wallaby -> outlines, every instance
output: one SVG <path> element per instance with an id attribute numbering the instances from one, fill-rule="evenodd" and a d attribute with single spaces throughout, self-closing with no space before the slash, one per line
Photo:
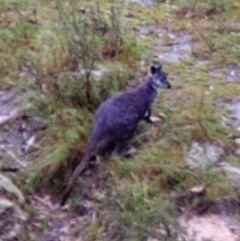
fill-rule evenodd
<path id="1" fill-rule="evenodd" d="M 122 153 L 122 152 L 126 146 L 127 142 L 132 136 L 136 129 L 140 120 L 144 119 L 149 122 L 151 122 L 150 118 L 151 112 L 151 106 L 157 94 L 158 88 L 171 88 L 166 75 L 162 70 L 162 66 L 158 67 L 151 66 L 150 70 L 150 74 L 147 78 L 146 82 L 134 89 L 108 99 L 102 103 L 96 112 L 93 123 L 93 128 L 84 157 L 78 165 L 71 176 L 65 189 L 62 195 L 61 206 L 64 205 L 71 191 L 78 176 L 83 173 L 94 156 L 103 151 L 111 145 L 115 147 L 114 152 L 118 154 Z"/>

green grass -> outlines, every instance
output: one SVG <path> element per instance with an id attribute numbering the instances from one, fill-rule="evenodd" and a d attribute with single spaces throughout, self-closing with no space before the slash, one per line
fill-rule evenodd
<path id="1" fill-rule="evenodd" d="M 211 79 L 210 74 L 212 70 L 239 66 L 239 33 L 240 5 L 235 1 L 216 0 L 196 1 L 170 1 L 179 8 L 170 9 L 160 1 L 153 10 L 132 4 L 119 4 L 113 1 L 96 2 L 84 1 L 41 1 L 34 5 L 31 1 L 5 1 L 0 1 L 0 11 L 3 15 L 0 33 L 0 86 L 16 86 L 26 89 L 30 99 L 35 105 L 24 114 L 43 118 L 49 123 L 39 152 L 31 154 L 33 161 L 29 166 L 22 185 L 31 192 L 38 191 L 58 194 L 66 182 L 77 163 L 77 157 L 84 153 L 91 128 L 91 124 L 94 112 L 101 102 L 111 96 L 127 89 L 129 84 L 136 85 L 148 69 L 139 63 L 143 59 L 150 63 L 156 47 L 169 43 L 169 38 L 159 39 L 156 33 L 141 39 L 138 35 L 138 29 L 141 25 L 152 24 L 158 28 L 165 28 L 177 34 L 183 32 L 189 34 L 195 43 L 191 60 L 164 66 L 168 73 L 173 89 L 161 93 L 153 108 L 153 114 L 164 113 L 164 120 L 154 126 L 142 123 L 132 142 L 140 152 L 132 158 L 121 161 L 115 160 L 103 161 L 99 166 L 99 172 L 103 171 L 107 172 L 107 179 L 101 187 L 96 190 L 101 198 L 100 204 L 96 202 L 94 206 L 99 215 L 96 221 L 88 227 L 86 240 L 146 240 L 151 237 L 161 240 L 177 240 L 180 230 L 176 222 L 177 213 L 176 200 L 181 194 L 188 193 L 193 186 L 205 184 L 207 191 L 205 197 L 199 200 L 195 198 L 187 203 L 192 206 L 201 201 L 217 201 L 223 197 L 236 198 L 237 194 L 224 175 L 210 169 L 205 172 L 189 170 L 185 162 L 185 157 L 193 141 L 219 143 L 225 150 L 226 160 L 236 165 L 236 161 L 232 155 L 233 136 L 238 134 L 225 129 L 216 110 L 216 103 L 239 96 L 240 84 L 226 84 L 223 77 Z M 106 70 L 101 81 L 97 80 L 93 70 Z M 195 63 L 200 60 L 209 60 L 209 64 L 199 67 Z M 24 71 L 28 73 L 28 78 L 18 75 Z M 83 69 L 89 69 L 87 73 L 81 75 Z M 128 21 L 124 17 L 131 17 L 134 21 Z M 210 85 L 214 86 L 214 90 L 209 90 Z"/>

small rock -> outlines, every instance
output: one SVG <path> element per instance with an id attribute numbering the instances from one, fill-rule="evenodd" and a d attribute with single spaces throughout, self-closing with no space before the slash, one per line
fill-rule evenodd
<path id="1" fill-rule="evenodd" d="M 223 148 L 215 144 L 210 144 L 206 143 L 205 146 L 206 155 L 209 161 L 210 159 L 211 163 L 217 163 L 219 160 L 222 154 L 223 156 L 224 152 Z"/>
<path id="2" fill-rule="evenodd" d="M 209 85 L 209 90 L 212 91 L 214 90 L 214 86 L 212 84 L 210 87 Z"/>
<path id="3" fill-rule="evenodd" d="M 235 155 L 238 157 L 240 157 L 240 148 L 235 151 Z"/>
<path id="4" fill-rule="evenodd" d="M 159 112 L 158 115 L 159 117 L 164 118 L 167 116 L 162 112 Z"/>
<path id="5" fill-rule="evenodd" d="M 176 37 L 173 33 L 170 33 L 169 32 L 168 37 L 174 40 Z"/>
<path id="6" fill-rule="evenodd" d="M 199 143 L 194 141 L 191 146 L 189 151 L 186 157 L 186 162 L 189 167 L 193 169 L 197 168 L 201 168 L 203 171 L 209 164 L 211 165 L 215 164 L 219 162 L 220 158 L 224 152 L 222 148 L 219 146 L 215 144 L 207 143 Z"/>
<path id="7" fill-rule="evenodd" d="M 59 229 L 59 232 L 62 234 L 67 234 L 69 232 L 70 228 L 70 226 L 68 225 L 66 225 L 62 227 Z"/>
<path id="8" fill-rule="evenodd" d="M 206 186 L 204 185 L 198 185 L 200 186 L 195 186 L 190 189 L 190 192 L 195 195 L 199 195 L 204 193 L 206 190 Z"/>
<path id="9" fill-rule="evenodd" d="M 221 163 L 221 165 L 219 165 L 219 169 L 223 171 L 226 175 L 233 183 L 233 184 L 240 185 L 240 168 L 234 167 L 227 163 Z"/>
<path id="10" fill-rule="evenodd" d="M 178 218 L 178 221 L 183 230 L 185 231 L 182 240 L 186 240 L 188 241 L 192 240 L 197 241 L 209 240 L 214 241 L 235 241 L 239 240 L 238 235 L 232 232 L 229 226 L 229 222 L 227 218 L 225 216 L 210 214 L 199 216 L 194 216 L 190 218 L 185 214 Z"/>
<path id="11" fill-rule="evenodd" d="M 240 72 L 237 70 L 231 70 L 229 74 L 227 76 L 227 82 L 240 82 Z"/>
<path id="12" fill-rule="evenodd" d="M 240 138 L 236 138 L 238 139 L 235 139 L 235 143 L 238 145 L 240 145 Z"/>

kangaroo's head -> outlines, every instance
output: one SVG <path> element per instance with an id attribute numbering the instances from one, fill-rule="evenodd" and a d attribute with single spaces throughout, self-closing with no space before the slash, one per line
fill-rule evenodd
<path id="1" fill-rule="evenodd" d="M 153 66 L 151 66 L 150 71 L 151 76 L 150 79 L 151 84 L 155 89 L 160 88 L 168 89 L 171 88 L 171 85 L 168 80 L 167 77 L 166 72 L 165 74 L 162 70 L 162 66 L 157 67 Z"/>

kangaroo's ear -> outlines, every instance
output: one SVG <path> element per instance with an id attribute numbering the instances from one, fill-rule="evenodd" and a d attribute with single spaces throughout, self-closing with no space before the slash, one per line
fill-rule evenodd
<path id="1" fill-rule="evenodd" d="M 152 75 L 156 72 L 157 68 L 155 66 L 151 66 L 150 69 L 150 71 Z"/>
<path id="2" fill-rule="evenodd" d="M 150 70 L 151 74 L 155 74 L 157 72 L 161 72 L 162 70 L 162 65 L 160 65 L 156 67 L 155 66 L 151 66 Z"/>

